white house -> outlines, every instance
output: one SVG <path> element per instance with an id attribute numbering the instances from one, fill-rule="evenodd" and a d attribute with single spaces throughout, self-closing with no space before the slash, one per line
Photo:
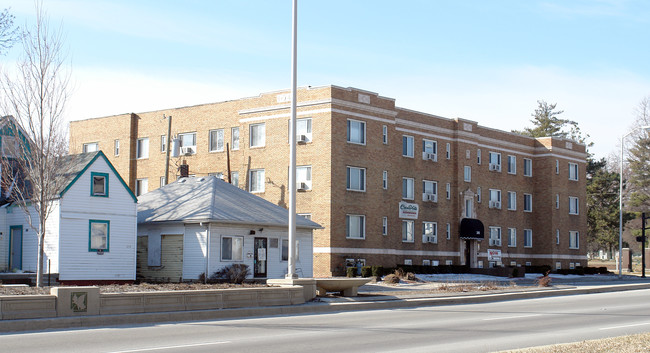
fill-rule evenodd
<path id="1" fill-rule="evenodd" d="M 99 151 L 66 156 L 57 162 L 60 166 L 60 173 L 58 177 L 63 179 L 62 186 L 56 199 L 52 201 L 52 211 L 46 222 L 45 251 L 45 273 L 58 273 L 59 282 L 70 284 L 105 283 L 126 283 L 135 281 L 136 255 L 137 199 L 102 152 Z M 6 260 L 0 266 L 9 270 L 20 269 L 27 271 L 35 271 L 37 266 L 37 232 L 29 227 L 22 209 L 15 205 L 6 205 L 0 208 L 0 222 L 4 221 L 2 225 L 2 237 L 0 241 L 0 247 L 8 250 Z"/>
<path id="2" fill-rule="evenodd" d="M 211 274 L 231 264 L 240 263 L 249 265 L 252 278 L 282 278 L 287 273 L 288 239 L 288 210 L 238 188 L 213 176 L 183 178 L 139 197 L 138 216 L 138 277 L 145 280 L 158 281 L 185 281 L 198 280 L 203 273 Z M 302 277 L 311 277 L 313 264 L 313 229 L 321 228 L 318 224 L 302 217 L 297 217 L 296 232 L 298 255 L 295 271 Z"/>

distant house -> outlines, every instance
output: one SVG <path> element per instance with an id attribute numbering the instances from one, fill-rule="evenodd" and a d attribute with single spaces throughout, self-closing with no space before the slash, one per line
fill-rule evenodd
<path id="1" fill-rule="evenodd" d="M 56 199 L 52 200 L 52 212 L 46 221 L 45 252 L 45 273 L 57 273 L 60 283 L 77 284 L 105 282 L 116 283 L 126 283 L 135 281 L 137 199 L 102 152 L 98 151 L 62 157 L 58 163 L 60 167 L 61 188 Z M 36 262 L 38 245 L 37 232 L 29 227 L 24 212 L 15 204 L 7 204 L 0 208 L 0 227 L 3 235 L 0 239 L 0 249 L 7 249 L 8 256 L 0 264 L 0 268 L 11 270 L 36 271 Z"/>
<path id="2" fill-rule="evenodd" d="M 247 264 L 251 270 L 251 276 L 255 278 L 281 278 L 287 273 L 288 243 L 288 210 L 245 191 L 213 176 L 184 178 L 140 196 L 138 210 L 138 278 L 153 281 L 185 281 L 198 280 L 203 273 L 210 275 L 224 267 L 236 263 Z M 312 277 L 313 253 L 312 231 L 321 228 L 317 223 L 302 217 L 297 217 L 297 230 L 296 234 L 298 253 L 296 272 L 303 277 Z"/>

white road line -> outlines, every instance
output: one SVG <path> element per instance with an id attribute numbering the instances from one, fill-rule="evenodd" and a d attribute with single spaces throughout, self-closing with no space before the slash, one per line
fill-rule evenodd
<path id="1" fill-rule="evenodd" d="M 110 352 L 108 353 L 127 353 L 144 352 L 161 350 L 181 348 L 194 347 L 214 345 L 230 343 L 230 341 L 219 341 L 215 342 L 209 342 L 205 343 L 191 344 L 171 346 L 166 346 L 146 348 L 135 349 L 129 350 L 125 350 Z"/>
<path id="2" fill-rule="evenodd" d="M 647 323 L 642 323 L 626 325 L 616 326 L 609 327 L 599 328 L 599 330 L 604 330 L 615 329 L 631 327 L 639 326 L 650 325 L 650 322 L 645 322 Z"/>
<path id="3" fill-rule="evenodd" d="M 505 317 L 489 318 L 481 319 L 484 321 L 503 320 L 510 319 L 524 318 L 529 317 L 540 316 L 543 314 L 532 314 L 528 315 L 513 316 Z"/>

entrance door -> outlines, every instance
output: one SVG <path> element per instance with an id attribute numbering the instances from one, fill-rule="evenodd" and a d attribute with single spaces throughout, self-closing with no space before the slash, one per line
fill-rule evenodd
<path id="1" fill-rule="evenodd" d="M 10 245 L 9 268 L 11 270 L 15 269 L 22 270 L 22 237 L 22 226 L 10 226 Z"/>
<path id="2" fill-rule="evenodd" d="M 254 277 L 267 277 L 267 238 L 259 238 L 255 237 L 254 240 Z"/>

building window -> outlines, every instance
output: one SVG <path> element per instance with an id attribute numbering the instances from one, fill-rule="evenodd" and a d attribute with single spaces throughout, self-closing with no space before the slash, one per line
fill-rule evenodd
<path id="1" fill-rule="evenodd" d="M 464 181 L 467 182 L 471 182 L 471 167 L 469 166 L 464 166 Z"/>
<path id="2" fill-rule="evenodd" d="M 508 191 L 507 196 L 508 194 L 508 198 L 507 209 L 510 210 L 516 210 L 516 192 Z"/>
<path id="3" fill-rule="evenodd" d="M 161 153 L 165 153 L 167 149 L 167 140 L 166 135 L 161 135 L 160 141 L 161 141 L 160 147 L 160 151 Z"/>
<path id="4" fill-rule="evenodd" d="M 508 174 L 516 174 L 516 156 L 508 155 L 507 158 L 507 170 Z"/>
<path id="5" fill-rule="evenodd" d="M 365 192 L 365 176 L 366 170 L 365 168 L 353 167 L 347 166 L 347 179 L 346 186 L 347 190 L 358 191 Z"/>
<path id="6" fill-rule="evenodd" d="M 365 238 L 365 215 L 346 215 L 346 238 L 363 239 Z"/>
<path id="7" fill-rule="evenodd" d="M 402 241 L 405 242 L 414 242 L 414 221 L 412 220 L 403 220 L 402 223 Z"/>
<path id="8" fill-rule="evenodd" d="M 414 198 L 414 179 L 412 178 L 405 177 L 403 178 L 402 189 L 402 198 L 404 199 L 413 200 Z"/>
<path id="9" fill-rule="evenodd" d="M 556 229 L 556 244 L 559 245 L 560 243 L 560 230 L 558 229 Z"/>
<path id="10" fill-rule="evenodd" d="M 448 201 L 451 197 L 451 187 L 450 183 L 446 183 L 446 199 L 448 199 Z"/>
<path id="11" fill-rule="evenodd" d="M 437 223 L 435 222 L 423 222 L 423 235 L 422 242 L 425 243 L 437 243 Z"/>
<path id="12" fill-rule="evenodd" d="M 136 158 L 139 159 L 144 159 L 149 157 L 149 139 L 147 138 L 138 138 L 136 144 Z"/>
<path id="13" fill-rule="evenodd" d="M 249 192 L 254 193 L 261 193 L 265 191 L 265 169 L 256 169 L 249 172 Z"/>
<path id="14" fill-rule="evenodd" d="M 532 194 L 524 194 L 524 212 L 532 212 Z"/>
<path id="15" fill-rule="evenodd" d="M 556 209 L 559 209 L 560 205 L 560 199 L 559 194 L 556 194 L 556 199 L 555 203 L 556 205 Z"/>
<path id="16" fill-rule="evenodd" d="M 493 171 L 497 171 L 500 172 L 501 170 L 501 154 L 496 152 L 489 152 L 489 170 Z"/>
<path id="17" fill-rule="evenodd" d="M 239 127 L 232 127 L 231 130 L 231 150 L 238 150 L 239 148 Z"/>
<path id="18" fill-rule="evenodd" d="M 388 173 L 387 171 L 383 171 L 382 176 L 382 186 L 384 190 L 388 189 Z"/>
<path id="19" fill-rule="evenodd" d="M 569 234 L 569 248 L 572 249 L 579 249 L 579 232 L 577 231 L 570 231 Z"/>
<path id="20" fill-rule="evenodd" d="M 559 160 L 556 160 L 556 166 L 555 168 L 556 174 L 559 174 L 560 165 Z"/>
<path id="21" fill-rule="evenodd" d="M 465 199 L 465 205 L 464 214 L 465 218 L 473 218 L 473 200 L 471 199 Z"/>
<path id="22" fill-rule="evenodd" d="M 388 233 L 388 218 L 384 216 L 383 218 L 382 216 L 382 235 L 387 235 Z"/>
<path id="23" fill-rule="evenodd" d="M 573 180 L 577 181 L 578 179 L 578 164 L 573 163 L 569 163 L 569 180 Z"/>
<path id="24" fill-rule="evenodd" d="M 492 208 L 501 209 L 501 190 L 494 189 L 490 189 L 489 208 Z"/>
<path id="25" fill-rule="evenodd" d="M 490 233 L 489 238 L 489 245 L 492 246 L 501 246 L 501 228 L 499 227 L 492 227 L 492 226 L 488 228 Z"/>
<path id="26" fill-rule="evenodd" d="M 452 224 L 448 223 L 446 225 L 446 239 L 449 240 L 451 239 L 451 225 Z"/>
<path id="27" fill-rule="evenodd" d="M 312 142 L 312 118 L 302 118 L 300 119 L 296 119 L 296 126 L 297 142 Z"/>
<path id="28" fill-rule="evenodd" d="M 148 180 L 147 178 L 141 178 L 143 179 L 138 179 L 136 180 L 135 197 L 140 196 L 148 192 Z"/>
<path id="29" fill-rule="evenodd" d="M 481 163 L 481 149 L 477 149 L 477 164 L 480 165 Z"/>
<path id="30" fill-rule="evenodd" d="M 311 214 L 309 213 L 298 213 L 297 215 L 305 218 L 309 220 L 313 219 L 312 218 Z"/>
<path id="31" fill-rule="evenodd" d="M 244 238 L 240 236 L 222 236 L 221 241 L 221 261 L 243 261 Z"/>
<path id="32" fill-rule="evenodd" d="M 89 251 L 94 252 L 100 251 L 105 252 L 109 252 L 110 230 L 110 221 L 106 220 L 89 220 Z"/>
<path id="33" fill-rule="evenodd" d="M 86 143 L 88 144 L 83 144 L 83 148 L 82 149 L 83 153 L 94 152 L 98 151 L 98 143 Z"/>
<path id="34" fill-rule="evenodd" d="M 432 140 L 423 139 L 423 147 L 422 151 L 423 155 L 423 160 L 428 160 L 437 161 L 437 142 Z"/>
<path id="35" fill-rule="evenodd" d="M 527 158 L 524 158 L 524 176 L 528 177 L 532 177 L 532 160 Z"/>
<path id="36" fill-rule="evenodd" d="M 258 147 L 265 147 L 265 123 L 261 123 L 259 124 L 251 124 L 249 128 L 250 139 L 249 143 L 249 147 L 253 148 Z"/>
<path id="37" fill-rule="evenodd" d="M 451 147 L 450 143 L 446 143 L 446 159 L 448 159 L 448 161 L 451 157 Z"/>
<path id="38" fill-rule="evenodd" d="M 430 260 L 426 259 L 425 258 L 422 262 L 422 265 L 425 266 L 430 266 L 431 264 Z"/>
<path id="39" fill-rule="evenodd" d="M 403 156 L 413 158 L 414 156 L 414 139 L 412 136 L 408 136 L 404 135 L 403 138 Z"/>
<path id="40" fill-rule="evenodd" d="M 481 186 L 477 187 L 477 192 L 476 196 L 477 198 L 477 203 L 481 203 L 481 187 L 479 187 Z"/>
<path id="41" fill-rule="evenodd" d="M 118 139 L 114 140 L 114 154 L 115 156 L 119 156 L 120 150 L 120 141 L 121 140 Z"/>
<path id="42" fill-rule="evenodd" d="M 516 247 L 516 229 L 514 228 L 508 228 L 508 247 Z"/>
<path id="43" fill-rule="evenodd" d="M 383 144 L 388 144 L 388 129 L 387 125 L 383 125 L 382 128 L 382 136 Z"/>
<path id="44" fill-rule="evenodd" d="M 214 130 L 210 130 L 209 133 L 209 152 L 223 152 L 224 150 L 224 130 L 222 129 L 218 129 Z"/>
<path id="45" fill-rule="evenodd" d="M 365 140 L 365 122 L 354 120 L 347 119 L 347 142 L 357 144 L 365 145 L 366 141 Z"/>
<path id="46" fill-rule="evenodd" d="M 109 179 L 109 175 L 106 173 L 101 173 L 91 172 L 91 178 L 92 182 L 91 189 L 91 196 L 109 197 L 109 185 L 108 183 Z"/>
<path id="47" fill-rule="evenodd" d="M 162 187 L 166 185 L 166 178 L 165 176 L 161 176 L 160 179 L 160 187 Z"/>
<path id="48" fill-rule="evenodd" d="M 184 133 L 178 134 L 178 137 L 180 141 L 181 153 L 184 154 L 195 154 L 196 152 L 196 132 L 191 132 L 193 133 Z"/>
<path id="49" fill-rule="evenodd" d="M 412 259 L 405 259 L 404 261 L 404 265 L 409 266 L 413 265 L 412 264 Z"/>
<path id="50" fill-rule="evenodd" d="M 524 229 L 524 247 L 528 248 L 532 247 L 532 230 L 530 229 Z"/>
<path id="51" fill-rule="evenodd" d="M 423 201 L 426 201 L 437 202 L 437 182 L 424 180 L 423 183 Z"/>
<path id="52" fill-rule="evenodd" d="M 555 264 L 556 270 L 560 270 L 561 268 L 561 262 L 559 261 L 558 260 Z"/>
<path id="53" fill-rule="evenodd" d="M 311 166 L 297 166 L 296 169 L 296 184 L 298 189 L 307 190 L 312 190 L 312 170 Z"/>
<path id="54" fill-rule="evenodd" d="M 288 261 L 289 255 L 289 251 L 288 246 L 289 248 L 289 242 L 287 238 L 281 240 L 281 261 Z M 295 241 L 295 255 L 297 261 L 299 258 L 299 241 L 297 238 Z"/>
<path id="55" fill-rule="evenodd" d="M 574 215 L 578 215 L 579 213 L 579 199 L 576 197 L 569 197 L 569 214 Z"/>
<path id="56" fill-rule="evenodd" d="M 237 171 L 232 171 L 231 174 L 231 184 L 238 187 L 239 185 L 239 172 Z"/>

